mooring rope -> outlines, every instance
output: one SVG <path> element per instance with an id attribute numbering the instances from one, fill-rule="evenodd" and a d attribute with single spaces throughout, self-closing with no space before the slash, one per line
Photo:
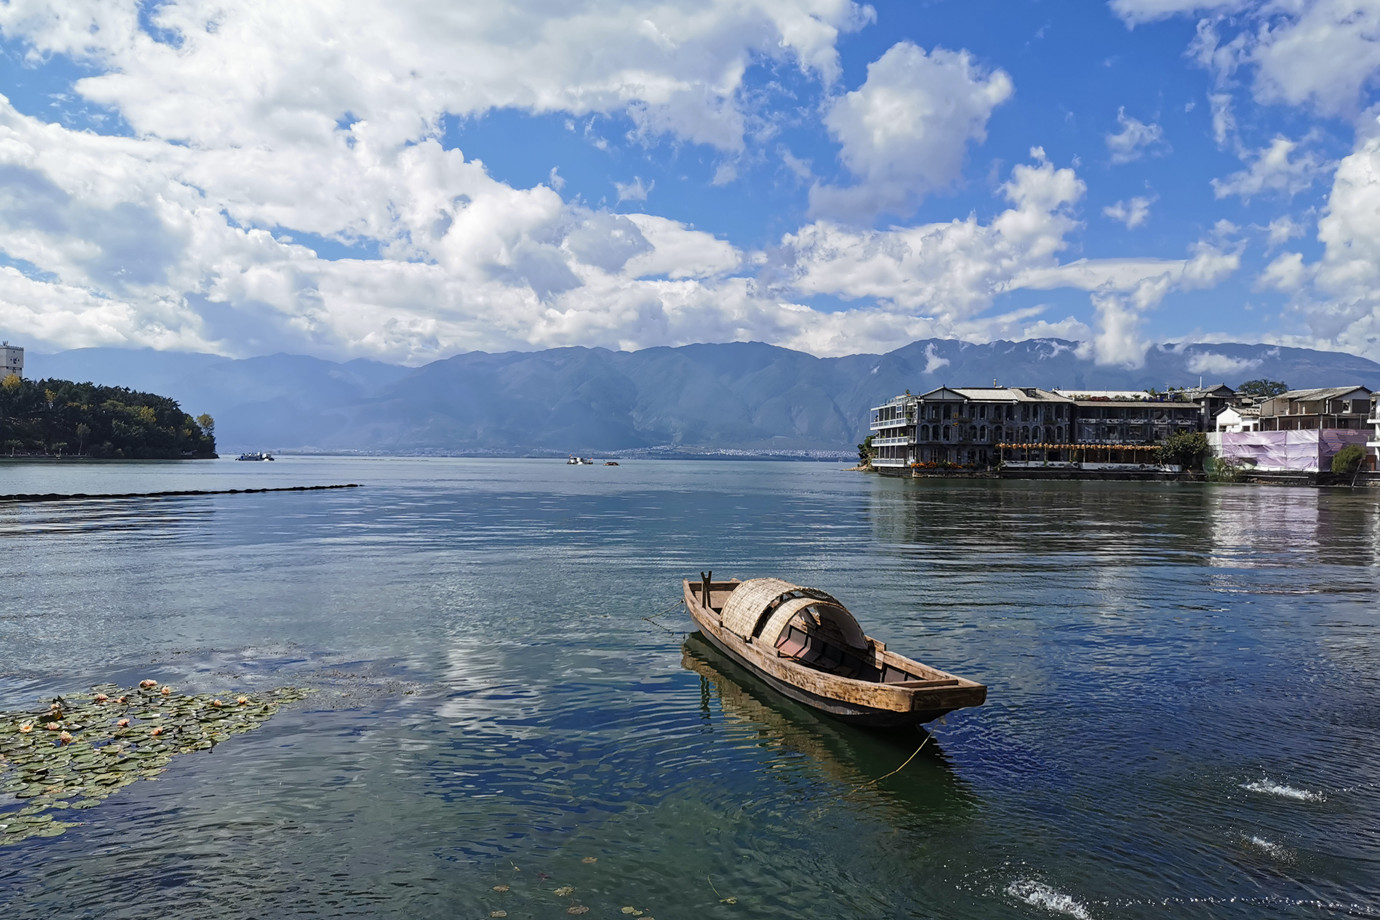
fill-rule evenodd
<path id="1" fill-rule="evenodd" d="M 857 791 L 875 784 L 900 772 L 914 760 L 932 737 L 933 735 L 927 733 L 919 746 L 902 764 L 892 771 L 884 775 L 854 787 L 853 791 Z"/>
<path id="2" fill-rule="evenodd" d="M 671 629 L 664 624 L 659 622 L 654 618 L 663 616 L 672 610 L 684 604 L 683 598 L 677 600 L 669 606 L 653 614 L 647 616 L 643 616 L 642 619 L 652 624 L 673 635 L 683 635 L 679 631 Z"/>

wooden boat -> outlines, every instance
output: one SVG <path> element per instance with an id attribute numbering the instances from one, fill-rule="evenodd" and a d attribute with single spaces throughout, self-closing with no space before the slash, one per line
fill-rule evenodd
<path id="1" fill-rule="evenodd" d="M 683 581 L 684 601 L 699 629 L 711 643 L 783 695 L 845 721 L 868 727 L 897 727 L 923 724 L 959 708 L 982 705 L 986 697 L 986 686 L 946 673 L 888 650 L 885 644 L 866 635 L 848 609 L 830 594 L 774 578 L 712 582 L 712 573 L 702 573 L 699 582 Z"/>

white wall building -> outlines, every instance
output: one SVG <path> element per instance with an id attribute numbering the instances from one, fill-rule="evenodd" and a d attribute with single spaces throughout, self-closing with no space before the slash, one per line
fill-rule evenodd
<path id="1" fill-rule="evenodd" d="M 1368 421 L 1373 427 L 1372 439 L 1366 444 L 1373 452 L 1375 461 L 1374 469 L 1380 469 L 1380 392 L 1372 394 L 1370 417 Z"/>
<path id="2" fill-rule="evenodd" d="M 0 344 L 0 380 L 12 374 L 23 377 L 24 348 L 9 345 L 8 340 Z"/>
<path id="3" fill-rule="evenodd" d="M 1214 430 L 1219 432 L 1239 433 L 1245 431 L 1255 431 L 1259 429 L 1260 420 L 1258 408 L 1253 406 L 1229 406 L 1216 415 Z"/>

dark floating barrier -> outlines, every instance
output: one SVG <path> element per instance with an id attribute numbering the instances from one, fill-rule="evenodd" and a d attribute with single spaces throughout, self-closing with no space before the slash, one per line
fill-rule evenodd
<path id="1" fill-rule="evenodd" d="M 67 494 L 61 493 L 39 493 L 0 495 L 0 502 L 42 502 L 174 497 L 281 492 L 298 492 L 355 488 L 361 487 L 358 483 L 342 484 L 210 490 L 179 490 L 154 492 L 90 494 L 82 493 Z"/>
<path id="2" fill-rule="evenodd" d="M 149 679 L 127 691 L 113 685 L 93 688 L 91 693 L 55 697 L 46 709 L 0 713 L 0 847 L 31 837 L 56 837 L 77 823 L 55 819 L 54 814 L 91 807 L 137 779 L 151 779 L 162 773 L 175 755 L 210 750 L 233 735 L 260 727 L 284 704 L 303 699 L 311 690 L 287 687 L 249 694 L 183 694 Z"/>

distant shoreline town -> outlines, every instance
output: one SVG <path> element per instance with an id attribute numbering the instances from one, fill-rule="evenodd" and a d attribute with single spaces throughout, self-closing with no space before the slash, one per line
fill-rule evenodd
<path id="1" fill-rule="evenodd" d="M 1243 384 L 1240 391 L 1227 386 L 1172 388 L 1166 391 L 1049 390 L 1032 387 L 937 388 L 922 394 L 903 393 L 870 410 L 869 436 L 859 449 L 866 466 L 888 475 L 999 474 L 1006 476 L 1073 478 L 1170 478 L 1196 474 L 1222 479 L 1252 478 L 1317 481 L 1339 471 L 1353 475 L 1375 471 L 1380 450 L 1380 395 L 1361 385 L 1289 390 L 1282 383 L 1261 380 Z"/>

